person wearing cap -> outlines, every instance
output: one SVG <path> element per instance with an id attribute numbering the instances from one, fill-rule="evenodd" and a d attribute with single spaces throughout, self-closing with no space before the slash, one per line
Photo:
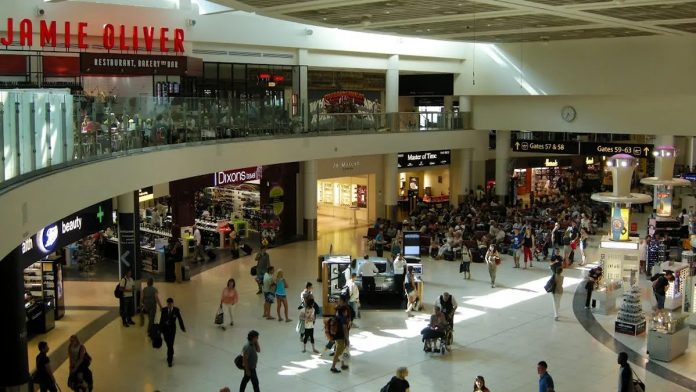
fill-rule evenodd
<path id="1" fill-rule="evenodd" d="M 176 332 L 176 324 L 178 320 L 180 329 L 184 332 L 186 331 L 179 307 L 174 307 L 174 302 L 171 297 L 166 300 L 167 306 L 161 309 L 160 328 L 167 347 L 167 362 L 169 367 L 172 367 L 173 363 L 174 349 L 174 343 Z"/>
<path id="2" fill-rule="evenodd" d="M 244 392 L 249 381 L 251 381 L 254 392 L 258 392 L 260 391 L 258 378 L 256 370 L 258 359 L 258 354 L 261 350 L 258 340 L 260 334 L 256 331 L 252 330 L 248 333 L 247 342 L 243 348 L 242 353 L 244 375 L 240 384 L 240 392 Z"/>

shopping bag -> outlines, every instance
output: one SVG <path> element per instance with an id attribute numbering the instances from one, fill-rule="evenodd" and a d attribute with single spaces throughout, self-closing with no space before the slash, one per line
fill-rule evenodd
<path id="1" fill-rule="evenodd" d="M 223 310 L 222 305 L 220 305 L 217 311 L 215 316 L 214 323 L 217 325 L 222 325 L 224 321 L 224 314 Z"/>

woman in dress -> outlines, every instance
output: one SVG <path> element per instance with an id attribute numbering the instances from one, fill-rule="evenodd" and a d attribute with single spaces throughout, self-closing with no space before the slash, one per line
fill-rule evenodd
<path id="1" fill-rule="evenodd" d="M 491 244 L 485 256 L 485 262 L 487 263 L 489 274 L 491 281 L 491 287 L 494 288 L 496 287 L 495 284 L 497 269 L 497 267 L 500 262 L 500 255 L 495 245 Z"/>
<path id="2" fill-rule="evenodd" d="M 223 290 L 221 296 L 221 302 L 220 302 L 223 312 L 223 322 L 220 326 L 224 331 L 226 328 L 225 326 L 228 322 L 230 326 L 234 326 L 233 319 L 233 310 L 234 306 L 238 301 L 238 293 L 236 289 L 236 284 L 235 280 L 231 278 L 228 281 L 226 286 Z"/>
<path id="3" fill-rule="evenodd" d="M 288 318 L 288 313 L 287 290 L 289 286 L 284 278 L 284 274 L 282 269 L 278 269 L 276 273 L 275 282 L 275 296 L 277 300 L 277 313 L 279 322 L 283 320 L 281 317 L 281 306 L 285 307 L 284 308 L 285 322 L 291 322 L 292 320 Z"/>
<path id="4" fill-rule="evenodd" d="M 74 391 L 87 391 L 91 392 L 93 389 L 93 376 L 89 367 L 91 363 L 91 358 L 85 348 L 76 335 L 72 335 L 69 339 L 69 344 L 68 348 L 70 371 L 68 380 L 68 384 Z"/>
<path id="5" fill-rule="evenodd" d="M 300 328 L 303 338 L 303 347 L 302 352 L 306 353 L 306 345 L 309 340 L 311 343 L 313 353 L 317 354 L 320 352 L 315 348 L 314 331 L 314 325 L 316 320 L 316 316 L 314 305 L 314 299 L 312 295 L 310 295 L 305 298 L 305 304 L 304 308 L 300 310 L 299 318 L 302 325 Z"/>

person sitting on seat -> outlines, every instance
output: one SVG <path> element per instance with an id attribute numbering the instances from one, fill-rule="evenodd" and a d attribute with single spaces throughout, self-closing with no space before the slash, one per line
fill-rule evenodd
<path id="1" fill-rule="evenodd" d="M 434 306 L 434 313 L 431 317 L 429 325 L 421 331 L 422 339 L 425 343 L 424 348 L 424 352 L 433 352 L 433 342 L 437 340 L 445 337 L 448 326 L 448 322 L 444 314 L 441 310 L 439 306 Z"/>
<path id="2" fill-rule="evenodd" d="M 440 308 L 442 312 L 445 316 L 451 329 L 453 327 L 453 317 L 458 305 L 454 297 L 447 292 L 444 292 L 435 302 L 435 306 Z"/>

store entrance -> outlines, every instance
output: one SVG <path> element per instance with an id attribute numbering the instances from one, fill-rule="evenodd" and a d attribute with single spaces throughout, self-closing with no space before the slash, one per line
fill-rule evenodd
<path id="1" fill-rule="evenodd" d="M 357 225 L 366 224 L 373 220 L 375 216 L 375 206 L 373 198 L 369 195 L 370 184 L 374 182 L 375 174 L 324 179 L 318 181 L 317 188 L 318 193 L 317 198 L 317 214 L 323 218 L 321 223 L 328 224 L 332 222 L 341 226 L 346 225 Z"/>

